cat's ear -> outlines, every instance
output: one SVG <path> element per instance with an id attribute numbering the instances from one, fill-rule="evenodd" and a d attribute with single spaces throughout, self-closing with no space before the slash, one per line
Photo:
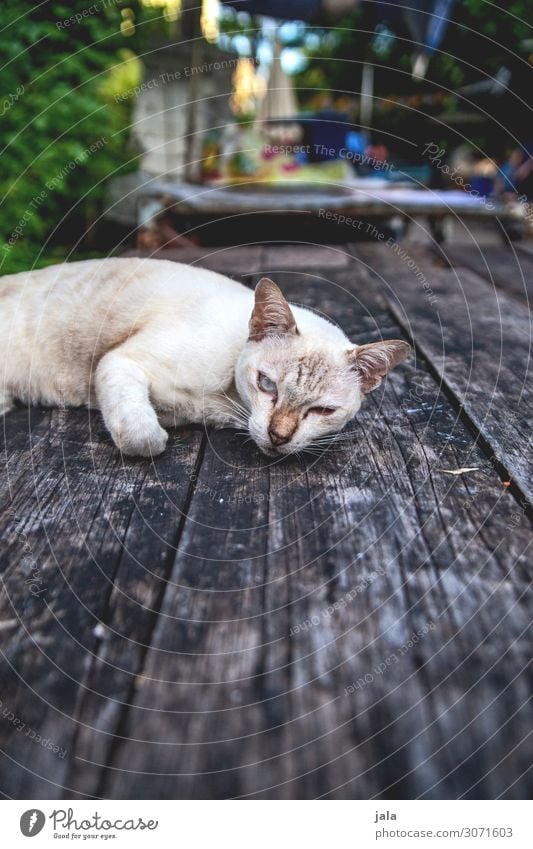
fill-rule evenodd
<path id="1" fill-rule="evenodd" d="M 249 324 L 249 339 L 257 342 L 270 335 L 297 335 L 298 331 L 294 317 L 288 304 L 278 286 L 271 280 L 267 278 L 262 278 L 257 285 L 255 291 L 255 304 Z"/>
<path id="2" fill-rule="evenodd" d="M 380 342 L 361 345 L 356 347 L 347 354 L 351 365 L 357 372 L 361 381 L 361 389 L 365 394 L 377 388 L 387 373 L 405 359 L 411 353 L 411 345 L 401 340 L 388 340 Z"/>

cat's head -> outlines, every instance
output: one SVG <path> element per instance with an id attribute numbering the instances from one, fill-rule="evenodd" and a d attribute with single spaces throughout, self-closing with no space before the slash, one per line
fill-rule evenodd
<path id="1" fill-rule="evenodd" d="M 311 313 L 300 313 L 302 327 L 298 327 L 292 311 L 277 285 L 264 277 L 256 287 L 254 307 L 249 325 L 249 338 L 238 360 L 235 377 L 238 392 L 249 413 L 248 432 L 262 451 L 270 456 L 280 456 L 302 450 L 313 445 L 321 445 L 326 436 L 340 431 L 357 413 L 366 394 L 376 388 L 386 374 L 409 354 L 410 346 L 402 340 L 392 340 L 357 346 L 352 345 L 341 330 L 329 322 Z"/>

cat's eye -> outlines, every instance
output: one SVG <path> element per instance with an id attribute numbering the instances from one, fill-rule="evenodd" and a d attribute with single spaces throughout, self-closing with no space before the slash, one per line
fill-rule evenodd
<path id="1" fill-rule="evenodd" d="M 326 416 L 328 416 L 336 412 L 336 408 L 320 406 L 309 408 L 308 413 Z"/>
<path id="2" fill-rule="evenodd" d="M 258 377 L 257 382 L 260 389 L 268 394 L 275 395 L 277 390 L 275 382 L 273 381 L 264 374 L 262 372 L 258 372 Z"/>

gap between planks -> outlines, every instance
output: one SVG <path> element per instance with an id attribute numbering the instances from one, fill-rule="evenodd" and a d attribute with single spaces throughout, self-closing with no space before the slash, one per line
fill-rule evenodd
<path id="1" fill-rule="evenodd" d="M 207 435 L 203 433 L 191 478 L 172 545 L 166 559 L 165 567 L 162 576 L 162 583 L 155 603 L 151 612 L 145 643 L 140 647 L 137 669 L 133 676 L 125 704 L 121 707 L 118 720 L 101 774 L 96 795 L 99 798 L 105 798 L 112 763 L 125 739 L 124 731 L 126 727 L 128 711 L 135 698 L 139 679 L 142 674 L 160 612 L 163 605 L 168 583 L 188 516 L 196 487 L 207 444 Z M 98 651 L 92 659 L 88 676 L 98 661 Z M 115 576 L 118 571 L 120 560 L 116 567 Z M 110 587 L 110 596 L 113 587 Z"/>
<path id="2" fill-rule="evenodd" d="M 391 257 L 383 253 L 386 245 L 373 243 L 350 244 L 350 250 L 353 257 L 360 262 L 360 272 L 367 276 L 369 283 L 376 282 L 384 298 L 391 316 L 398 324 L 416 351 L 422 355 L 427 363 L 429 370 L 458 414 L 466 425 L 502 480 L 506 482 L 510 481 L 509 490 L 529 520 L 533 519 L 533 507 L 531 498 L 523 477 L 521 481 L 515 480 L 515 472 L 510 461 L 512 457 L 506 457 L 496 438 L 493 443 L 467 410 L 460 396 L 450 383 L 443 371 L 442 375 L 434 362 L 434 354 L 419 337 L 415 329 L 410 329 L 406 311 L 396 304 L 381 280 L 382 275 L 393 274 L 395 271 L 401 275 L 405 270 L 395 255 Z M 407 245 L 406 249 L 411 256 L 416 259 L 419 268 L 431 276 L 432 250 L 414 245 Z M 467 272 L 488 287 L 492 285 L 485 278 L 474 272 L 467 270 Z M 509 296 L 509 291 L 500 289 L 498 297 L 503 300 Z M 377 264 L 375 269 L 368 264 L 370 259 L 377 259 Z M 512 296 L 511 303 L 518 304 L 520 299 Z M 465 271 L 462 267 L 452 271 Z M 394 290 L 400 300 L 402 295 Z M 405 308 L 409 312 L 409 302 Z"/>

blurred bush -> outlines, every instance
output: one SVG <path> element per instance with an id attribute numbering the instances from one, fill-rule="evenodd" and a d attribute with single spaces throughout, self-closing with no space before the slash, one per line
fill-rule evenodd
<path id="1" fill-rule="evenodd" d="M 0 273 L 8 273 L 46 264 L 64 257 L 75 242 L 83 238 L 99 214 L 106 179 L 135 166 L 127 144 L 132 100 L 116 97 L 139 80 L 139 61 L 131 50 L 125 51 L 125 38 L 134 33 L 134 4 L 129 4 L 129 28 L 124 26 L 124 10 L 114 0 L 73 0 L 69 2 L 44 2 L 39 5 L 23 0 L 2 0 L 0 7 L 0 46 L 4 64 L 0 105 Z"/>

